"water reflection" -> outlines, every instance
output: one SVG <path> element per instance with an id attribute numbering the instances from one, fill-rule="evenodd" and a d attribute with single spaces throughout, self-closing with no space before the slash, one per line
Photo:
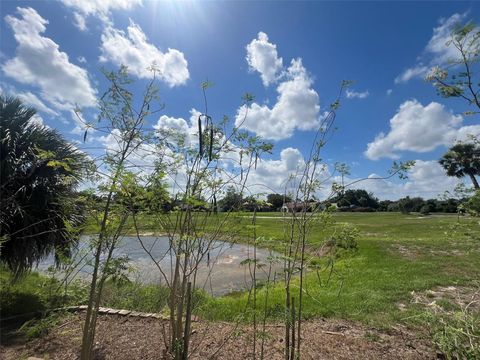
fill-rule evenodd
<path id="1" fill-rule="evenodd" d="M 223 295 L 232 291 L 247 289 L 250 285 L 251 281 L 248 265 L 241 265 L 242 261 L 253 258 L 253 248 L 243 244 L 233 244 L 228 242 L 216 241 L 210 245 L 199 263 L 196 284 L 197 288 L 202 288 L 213 295 Z M 129 269 L 128 276 L 131 280 L 154 284 L 165 283 L 165 279 L 154 262 L 141 245 L 137 238 L 127 236 L 122 238 L 119 245 L 114 253 L 114 258 L 127 257 Z M 170 249 L 169 237 L 142 236 L 141 239 L 145 248 L 148 249 L 163 271 L 168 280 L 172 277 L 173 259 L 175 255 Z M 276 254 L 264 249 L 257 249 L 257 262 L 266 266 L 257 269 L 257 279 L 266 279 L 270 262 L 269 257 Z M 92 269 L 88 262 L 94 257 L 88 253 L 82 261 L 81 270 L 77 276 L 87 278 L 91 273 Z M 88 248 L 88 237 L 83 236 L 80 241 L 77 259 L 84 255 Z M 39 264 L 38 268 L 43 271 L 53 264 L 53 256 Z M 279 273 L 281 266 L 275 262 L 272 266 L 271 279 L 275 277 L 275 272 Z"/>

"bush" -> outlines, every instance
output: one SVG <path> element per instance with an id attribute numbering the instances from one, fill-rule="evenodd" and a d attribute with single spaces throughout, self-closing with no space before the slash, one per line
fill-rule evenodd
<path id="1" fill-rule="evenodd" d="M 341 229 L 332 236 L 331 240 L 331 244 L 338 248 L 349 250 L 358 250 L 358 245 L 357 241 L 359 234 L 358 229 L 348 224 L 346 224 L 341 227 Z"/>
<path id="2" fill-rule="evenodd" d="M 470 215 L 475 216 L 480 216 L 480 190 L 479 190 L 466 202 L 464 207 L 465 209 Z"/>

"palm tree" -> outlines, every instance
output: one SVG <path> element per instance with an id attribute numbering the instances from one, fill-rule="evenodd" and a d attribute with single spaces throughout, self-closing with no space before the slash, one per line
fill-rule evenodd
<path id="1" fill-rule="evenodd" d="M 86 157 L 56 131 L 39 124 L 31 119 L 35 116 L 35 110 L 23 105 L 19 99 L 0 95 L 0 260 L 8 265 L 15 275 L 19 275 L 40 260 L 54 251 L 57 256 L 62 253 L 68 255 L 73 240 L 68 229 L 77 226 L 81 220 L 73 199 L 74 190 L 86 168 Z"/>
<path id="2" fill-rule="evenodd" d="M 445 170 L 448 176 L 454 176 L 460 178 L 468 175 L 470 178 L 476 190 L 480 189 L 479 184 L 475 176 L 480 174 L 480 146 L 473 143 L 458 143 L 450 148 L 439 161 Z"/>

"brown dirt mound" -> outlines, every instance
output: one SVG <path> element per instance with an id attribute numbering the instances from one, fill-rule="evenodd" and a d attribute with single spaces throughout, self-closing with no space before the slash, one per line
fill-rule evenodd
<path id="1" fill-rule="evenodd" d="M 429 342 L 403 328 L 398 327 L 389 331 L 383 331 L 347 321 L 326 319 L 320 319 L 303 323 L 302 359 L 436 359 L 436 353 Z M 165 359 L 161 324 L 167 325 L 164 320 L 150 318 L 124 317 L 116 315 L 99 315 L 96 342 L 96 359 L 130 360 L 137 359 Z M 252 327 L 241 326 L 237 327 L 229 323 L 200 321 L 192 325 L 195 332 L 192 336 L 192 359 L 252 359 Z M 34 356 L 46 359 L 77 359 L 81 339 L 81 329 L 83 314 L 76 314 L 65 317 L 62 322 L 45 336 L 28 342 L 0 346 L 0 358 L 7 360 L 19 359 Z M 283 329 L 280 325 L 270 324 L 267 329 L 265 344 L 265 359 L 283 359 Z M 260 348 L 260 340 L 257 341 L 257 353 Z"/>

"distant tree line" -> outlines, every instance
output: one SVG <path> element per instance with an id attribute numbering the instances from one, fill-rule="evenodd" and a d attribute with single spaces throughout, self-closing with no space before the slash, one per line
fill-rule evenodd
<path id="1" fill-rule="evenodd" d="M 362 189 L 351 189 L 326 201 L 319 201 L 313 198 L 306 203 L 307 211 L 312 211 L 319 207 L 324 208 L 335 207 L 337 211 L 346 212 L 373 212 L 377 211 L 390 212 L 400 212 L 405 213 L 416 212 L 425 214 L 438 212 L 443 213 L 456 213 L 459 206 L 469 199 L 459 199 L 451 198 L 442 200 L 436 199 L 424 199 L 421 197 L 412 197 L 408 196 L 394 201 L 390 200 L 380 200 L 372 193 Z M 220 199 L 216 205 L 216 209 L 221 212 L 234 211 L 255 211 L 259 212 L 292 211 L 300 211 L 301 207 L 306 205 L 302 202 L 293 200 L 291 196 L 276 193 L 268 194 L 265 201 L 254 195 L 247 196 L 243 196 L 233 187 L 229 187 L 226 191 L 223 198 Z M 165 195 L 162 208 L 167 211 L 186 206 L 174 198 L 169 198 Z M 203 199 L 199 199 L 194 206 L 197 210 L 206 210 L 212 205 Z"/>
<path id="2" fill-rule="evenodd" d="M 335 204 L 339 211 L 366 212 L 377 211 L 402 212 L 403 213 L 417 212 L 425 214 L 437 212 L 448 213 L 456 213 L 459 205 L 468 199 L 457 199 L 451 198 L 443 200 L 435 199 L 424 199 L 421 197 L 412 197 L 408 196 L 394 201 L 390 200 L 378 200 L 373 193 L 358 189 L 354 190 L 348 190 L 343 193 L 338 195 L 330 201 L 330 204 Z"/>

